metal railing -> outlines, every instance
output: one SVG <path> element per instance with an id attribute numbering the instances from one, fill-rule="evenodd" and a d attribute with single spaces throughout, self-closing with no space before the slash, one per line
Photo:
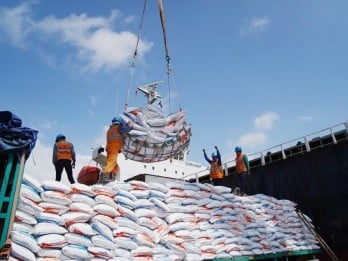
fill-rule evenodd
<path id="1" fill-rule="evenodd" d="M 268 148 L 259 152 L 247 155 L 250 163 L 254 160 L 261 160 L 259 165 L 264 166 L 267 160 L 272 159 L 272 155 L 278 155 L 278 158 L 275 160 L 282 160 L 292 156 L 309 152 L 314 149 L 319 147 L 323 147 L 332 144 L 337 144 L 338 141 L 348 138 L 348 121 L 323 129 L 301 137 L 293 139 L 283 143 Z M 205 169 L 196 173 L 193 173 L 183 177 L 183 181 L 184 180 L 195 178 L 196 182 L 199 182 L 199 177 L 205 176 L 209 174 L 209 168 Z M 235 167 L 235 160 L 231 160 L 224 163 L 223 164 L 224 171 L 226 176 L 228 176 L 228 168 Z M 297 144 L 291 146 L 288 144 Z M 256 167 L 255 165 L 250 168 Z"/>

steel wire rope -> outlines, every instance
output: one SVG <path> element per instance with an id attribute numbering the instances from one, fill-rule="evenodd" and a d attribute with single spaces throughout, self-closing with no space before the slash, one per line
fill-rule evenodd
<path id="1" fill-rule="evenodd" d="M 135 69 L 136 59 L 138 53 L 138 49 L 140 37 L 142 30 L 144 17 L 147 3 L 147 0 L 144 0 L 144 5 L 143 7 L 141 20 L 137 36 L 137 40 L 136 45 L 133 56 L 133 60 L 131 66 L 130 76 L 128 82 L 128 87 L 126 99 L 125 105 L 125 109 L 127 108 L 128 104 L 130 89 L 132 82 L 134 74 Z"/>
<path id="2" fill-rule="evenodd" d="M 173 78 L 172 71 L 172 69 L 170 61 L 171 59 L 169 55 L 169 50 L 167 41 L 166 26 L 164 10 L 162 0 L 157 0 L 158 4 L 161 21 L 163 37 L 164 41 L 165 54 L 165 58 L 167 63 L 167 83 L 169 91 L 169 111 L 171 111 L 171 101 L 172 93 L 170 81 L 172 79 L 174 86 L 174 90 L 178 97 L 179 97 L 178 93 L 177 92 Z M 179 103 L 178 101 L 180 110 L 181 110 L 180 101 Z"/>

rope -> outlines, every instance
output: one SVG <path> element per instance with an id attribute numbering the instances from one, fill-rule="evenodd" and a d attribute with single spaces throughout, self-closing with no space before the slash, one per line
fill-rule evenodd
<path id="1" fill-rule="evenodd" d="M 171 73 L 170 58 L 167 44 L 166 31 L 166 26 L 164 12 L 162 0 L 158 0 L 158 3 L 160 15 L 162 27 L 163 36 L 164 40 L 165 52 L 166 56 L 165 56 L 167 63 L 167 73 L 169 74 Z"/>
<path id="2" fill-rule="evenodd" d="M 144 17 L 146 7 L 147 3 L 147 0 L 144 0 L 144 4 L 142 12 L 141 22 L 139 28 L 137 36 L 137 40 L 136 45 L 133 56 L 133 60 L 131 66 L 131 71 L 128 83 L 128 88 L 125 105 L 125 109 L 127 108 L 128 104 L 129 95 L 130 91 L 130 88 L 132 81 L 134 75 L 136 58 L 137 56 L 139 43 L 140 39 L 140 35 L 142 30 Z"/>
<path id="3" fill-rule="evenodd" d="M 171 112 L 171 100 L 172 92 L 170 88 L 170 81 L 172 80 L 174 88 L 174 95 L 177 95 L 178 104 L 180 111 L 181 109 L 181 105 L 179 101 L 179 95 L 173 78 L 172 71 L 172 67 L 170 63 L 171 57 L 170 59 L 168 45 L 167 46 L 166 27 L 165 18 L 163 5 L 162 0 L 158 0 L 158 3 L 161 21 L 162 27 L 163 36 L 164 40 L 165 52 L 165 58 L 167 62 L 167 68 L 169 95 L 169 108 Z"/>

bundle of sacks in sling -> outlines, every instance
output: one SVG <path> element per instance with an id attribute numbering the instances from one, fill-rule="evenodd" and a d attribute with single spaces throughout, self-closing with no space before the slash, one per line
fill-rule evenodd
<path id="1" fill-rule="evenodd" d="M 188 146 L 191 134 L 191 126 L 186 121 L 186 114 L 184 111 L 180 111 L 166 115 L 158 109 L 152 105 L 150 103 L 144 107 L 131 107 L 125 110 L 121 116 L 124 122 L 129 123 L 132 128 L 126 137 L 125 137 L 122 151 L 126 158 L 129 159 L 142 162 L 156 162 L 165 160 L 170 158 Z"/>
<path id="2" fill-rule="evenodd" d="M 136 181 L 110 183 L 104 186 L 100 185 L 87 186 L 82 184 L 65 185 L 55 181 L 45 181 L 41 184 L 31 177 L 25 175 L 21 188 L 19 201 L 11 236 L 12 243 L 11 260 L 135 260 L 176 260 L 203 260 L 219 258 L 229 258 L 291 251 L 319 249 L 318 242 L 301 220 L 297 216 L 294 203 L 287 200 L 280 200 L 261 194 L 241 197 L 230 193 L 230 189 L 222 186 L 213 186 L 209 184 L 191 183 L 180 181 L 169 182 L 165 184 Z M 310 223 L 310 218 L 306 216 Z"/>

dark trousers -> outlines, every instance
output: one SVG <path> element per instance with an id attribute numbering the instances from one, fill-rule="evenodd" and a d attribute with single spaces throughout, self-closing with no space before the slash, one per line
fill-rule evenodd
<path id="1" fill-rule="evenodd" d="M 223 186 L 223 179 L 221 178 L 217 178 L 219 179 L 212 179 L 212 185 L 217 186 Z"/>
<path id="2" fill-rule="evenodd" d="M 65 170 L 70 183 L 72 184 L 75 183 L 73 176 L 71 161 L 72 160 L 65 159 L 61 159 L 60 161 L 59 159 L 55 165 L 56 173 L 56 181 L 61 181 L 61 178 L 62 174 L 64 168 Z"/>
<path id="3" fill-rule="evenodd" d="M 247 172 L 245 172 L 247 171 L 243 172 L 239 174 L 238 173 L 239 185 L 241 192 L 243 192 L 247 194 L 248 194 L 249 191 L 248 190 L 247 176 Z"/>

